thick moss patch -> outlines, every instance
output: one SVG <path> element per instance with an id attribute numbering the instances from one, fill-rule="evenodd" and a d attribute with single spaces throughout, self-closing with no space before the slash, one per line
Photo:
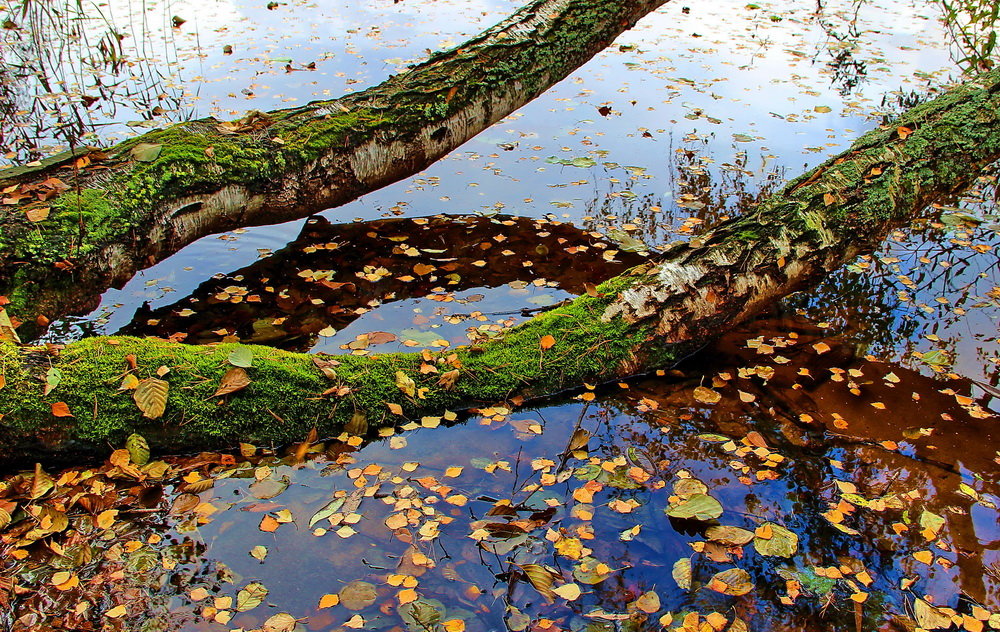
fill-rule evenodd
<path id="1" fill-rule="evenodd" d="M 315 425 L 324 435 L 336 435 L 353 415 L 361 412 L 373 428 L 488 403 L 496 403 L 515 394 L 545 394 L 591 382 L 599 382 L 621 377 L 625 361 L 641 353 L 645 367 L 669 363 L 676 355 L 675 349 L 655 345 L 643 326 L 630 325 L 619 319 L 603 324 L 599 317 L 618 290 L 635 281 L 622 276 L 599 287 L 604 296 L 584 297 L 534 319 L 483 345 L 434 354 L 408 353 L 320 358 L 333 364 L 334 373 L 324 374 L 310 356 L 260 346 L 229 344 L 198 346 L 129 337 L 95 337 L 70 344 L 56 355 L 0 342 L 0 367 L 7 384 L 0 392 L 0 432 L 9 442 L 30 436 L 48 442 L 56 451 L 78 443 L 118 442 L 132 432 L 142 432 L 156 445 L 183 446 L 230 444 L 240 441 L 281 443 L 301 438 Z M 166 411 L 160 420 L 145 419 L 123 382 L 129 374 L 141 380 L 163 373 L 162 366 L 169 370 L 161 376 L 169 384 Z M 253 352 L 252 366 L 246 370 L 253 382 L 243 390 L 221 397 L 213 396 L 230 364 L 230 353 L 242 346 Z M 399 387 L 397 377 L 400 372 L 412 380 L 417 393 L 407 394 Z M 44 395 L 46 378 L 52 368 L 62 374 L 55 388 Z M 458 368 L 458 380 L 448 389 L 439 382 L 441 374 Z M 54 416 L 53 403 L 64 403 L 74 417 Z M 556 344 L 544 350 L 539 341 L 550 334 Z M 404 416 L 392 414 L 389 403 L 401 407 Z M 421 371 L 422 364 L 433 366 L 437 372 Z"/>

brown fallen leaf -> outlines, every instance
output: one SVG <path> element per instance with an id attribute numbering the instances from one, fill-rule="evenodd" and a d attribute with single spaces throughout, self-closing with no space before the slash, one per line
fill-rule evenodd
<path id="1" fill-rule="evenodd" d="M 252 382 L 244 368 L 236 367 L 232 367 L 226 371 L 221 380 L 220 385 L 212 397 L 218 397 L 226 395 L 242 390 Z"/>

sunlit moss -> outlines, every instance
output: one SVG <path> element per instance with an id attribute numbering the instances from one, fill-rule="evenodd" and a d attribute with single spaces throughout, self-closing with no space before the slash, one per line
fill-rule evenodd
<path id="1" fill-rule="evenodd" d="M 606 296 L 580 298 L 566 306 L 556 308 L 480 346 L 459 348 L 451 362 L 441 361 L 452 352 L 443 353 L 432 360 L 438 373 L 419 371 L 425 361 L 418 352 L 338 357 L 334 376 L 324 375 L 309 355 L 250 345 L 254 358 L 248 372 L 252 384 L 226 397 L 213 397 L 224 373 L 232 366 L 227 359 L 237 344 L 195 346 L 133 337 L 93 338 L 72 343 L 54 357 L 41 350 L 20 350 L 7 343 L 0 346 L 8 387 L 0 391 L 0 421 L 8 436 L 44 437 L 57 441 L 57 449 L 78 440 L 92 444 L 119 440 L 135 430 L 148 436 L 154 444 L 175 446 L 232 443 L 237 441 L 282 442 L 294 440 L 315 427 L 325 434 L 334 434 L 357 412 L 363 413 L 372 427 L 405 421 L 389 412 L 388 402 L 398 405 L 411 418 L 501 401 L 515 394 L 543 394 L 593 381 L 604 381 L 627 371 L 627 360 L 642 353 L 644 366 L 674 359 L 675 350 L 655 344 L 642 327 L 631 326 L 618 318 L 604 324 L 599 317 L 617 290 L 633 282 L 621 277 L 598 287 Z M 127 373 L 141 379 L 155 376 L 162 366 L 169 370 L 161 377 L 169 383 L 166 413 L 161 421 L 144 419 L 129 390 L 121 388 Z M 45 396 L 41 396 L 45 374 L 51 365 L 63 373 L 58 386 Z M 440 374 L 459 365 L 459 378 L 451 390 L 439 384 Z M 418 393 L 406 395 L 397 384 L 397 371 L 414 380 Z M 75 417 L 53 417 L 50 406 L 57 401 L 66 403 Z M 556 343 L 544 350 L 539 341 L 550 334 Z M 130 372 L 132 360 L 139 368 Z"/>

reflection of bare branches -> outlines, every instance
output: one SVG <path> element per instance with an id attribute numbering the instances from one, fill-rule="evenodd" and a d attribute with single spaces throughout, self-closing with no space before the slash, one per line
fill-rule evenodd
<path id="1" fill-rule="evenodd" d="M 832 71 L 831 83 L 837 87 L 841 96 L 847 96 L 867 79 L 867 62 L 856 57 L 862 33 L 857 26 L 859 12 L 866 0 L 852 0 L 852 8 L 848 11 L 849 17 L 845 18 L 836 14 L 826 12 L 820 0 L 818 0 L 815 15 L 817 22 L 827 37 L 826 41 L 818 50 L 814 60 L 824 53 L 828 54 L 831 59 L 825 63 Z M 834 19 L 843 21 L 843 30 L 839 29 Z"/>
<path id="2" fill-rule="evenodd" d="M 147 120 L 176 111 L 181 103 L 179 89 L 171 89 L 152 56 L 146 27 L 138 31 L 131 22 L 138 17 L 145 21 L 145 11 L 128 19 L 135 50 L 122 45 L 128 36 L 98 4 L 85 6 L 82 0 L 63 0 L 56 2 L 22 1 L 11 8 L 0 34 L 0 116 L 6 123 L 0 130 L 0 152 L 9 160 L 23 161 L 34 160 L 65 147 L 72 148 L 88 142 L 98 127 L 106 125 L 122 110 Z M 166 49 L 167 62 L 176 52 L 169 44 Z"/>

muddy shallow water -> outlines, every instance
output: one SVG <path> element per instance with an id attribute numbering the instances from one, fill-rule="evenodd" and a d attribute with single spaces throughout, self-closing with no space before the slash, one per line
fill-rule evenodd
<path id="1" fill-rule="evenodd" d="M 0 627 L 16 630 L 529 630 L 825 630 L 1000 629 L 1000 454 L 995 436 L 1000 396 L 998 222 L 993 181 L 988 173 L 976 190 L 931 210 L 881 249 L 663 374 L 591 388 L 519 409 L 498 401 L 493 408 L 422 420 L 382 437 L 345 436 L 284 447 L 244 446 L 231 453 L 155 455 L 142 469 L 120 452 L 77 468 L 9 473 L 0 485 L 0 566 Z M 743 211 L 784 179 L 838 151 L 893 112 L 958 74 L 935 3 L 813 5 L 731 3 L 706 7 L 669 4 L 553 90 L 416 177 L 310 219 L 205 238 L 102 295 L 96 310 L 57 319 L 43 340 L 58 342 L 96 333 L 150 334 L 206 344 L 222 339 L 354 354 L 465 343 L 468 335 L 489 335 L 596 283 L 675 239 L 688 239 L 721 217 Z M 161 6 L 131 7 L 135 27 L 163 22 L 154 50 L 132 52 L 132 92 L 95 93 L 103 99 L 68 126 L 42 105 L 79 99 L 75 91 L 18 101 L 17 133 L 2 137 L 11 160 L 37 157 L 18 138 L 53 150 L 73 132 L 85 141 L 114 138 L 180 117 L 238 115 L 372 85 L 428 49 L 459 41 L 511 10 L 515 2 L 454 3 L 408 0 L 365 4 L 224 4 L 239 17 L 221 20 L 219 6 L 172 5 L 186 23 L 171 27 Z M 124 24 L 128 7 L 106 6 Z"/>

